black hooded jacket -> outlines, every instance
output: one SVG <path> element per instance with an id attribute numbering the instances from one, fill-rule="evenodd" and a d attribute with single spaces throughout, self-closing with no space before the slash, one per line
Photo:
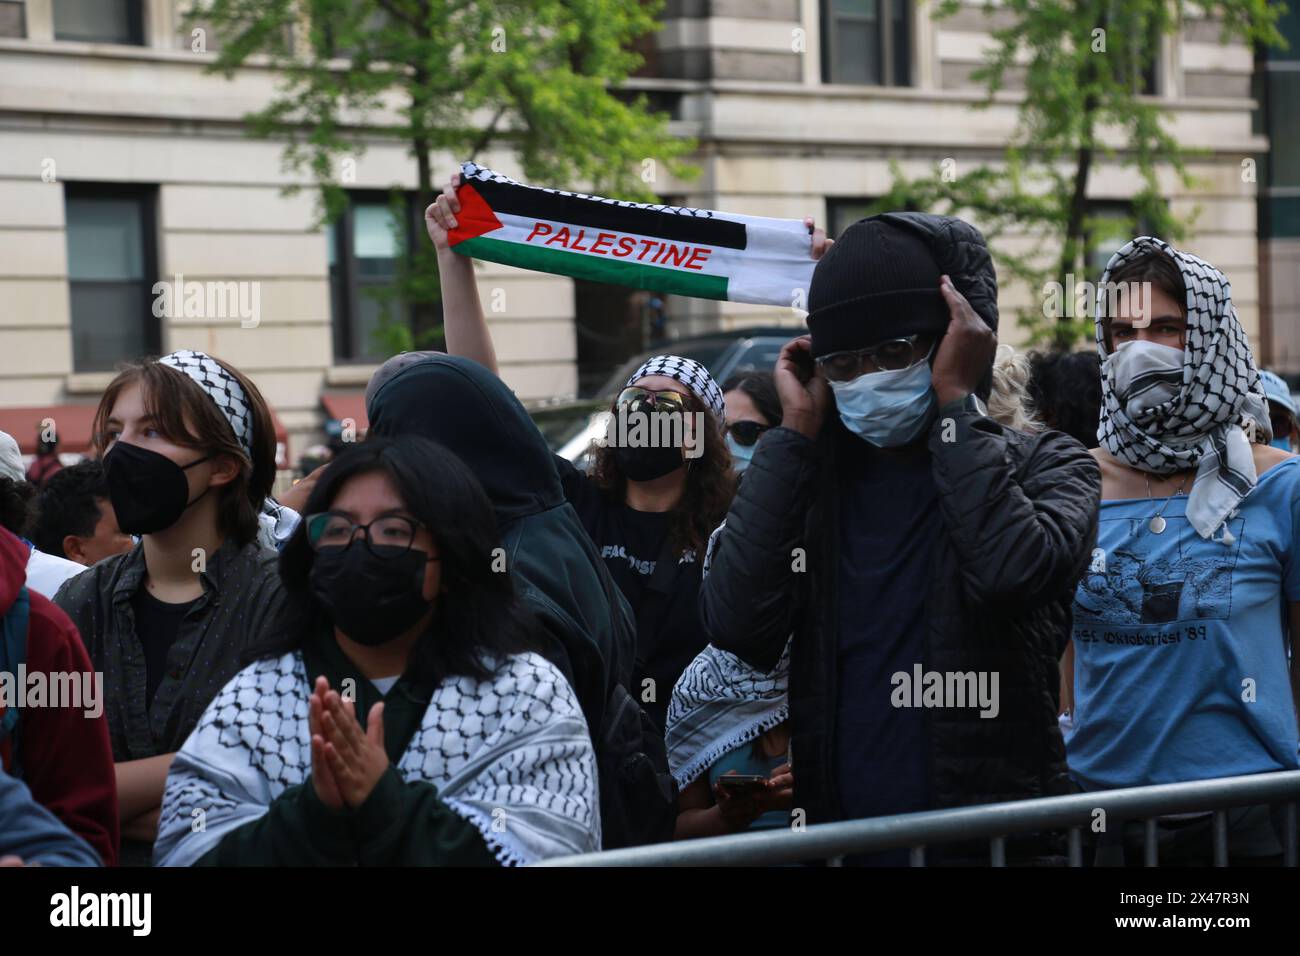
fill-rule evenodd
<path id="1" fill-rule="evenodd" d="M 932 559 L 924 621 L 923 666 L 926 671 L 1000 673 L 1000 714 L 985 720 L 974 707 L 927 710 L 928 798 L 934 809 L 1068 793 L 1064 744 L 1058 727 L 1059 657 L 1070 637 L 1072 595 L 1096 540 L 1100 469 L 1080 443 L 1055 431 L 1026 436 L 956 403 L 940 409 L 927 441 L 942 526 Z M 841 596 L 838 592 L 840 533 L 841 505 L 835 454 L 851 437 L 832 408 L 818 441 L 786 428 L 772 429 L 760 443 L 716 544 L 701 596 L 701 613 L 712 642 L 764 670 L 772 667 L 793 632 L 790 689 L 795 805 L 806 809 L 810 823 L 841 819 L 836 727 Z M 890 213 L 889 220 L 924 237 L 940 266 L 991 328 L 997 328 L 996 281 L 988 252 L 978 231 L 956 218 Z M 806 555 L 806 569 L 791 561 L 798 548 Z"/>
<path id="2" fill-rule="evenodd" d="M 470 359 L 432 352 L 405 354 L 392 374 L 378 373 L 367 394 L 367 412 L 372 433 L 390 438 L 412 433 L 436 440 L 456 453 L 475 473 L 493 504 L 503 539 L 507 562 L 524 604 L 540 619 L 545 645 L 540 651 L 567 675 L 582 706 L 601 766 L 602 821 L 606 848 L 670 837 L 674 802 L 662 742 L 644 754 L 638 707 L 628 694 L 635 658 L 635 621 L 628 603 L 619 591 L 572 506 L 565 499 L 551 451 L 518 399 L 496 375 Z M 649 803 L 638 823 L 614 805 L 615 786 L 610 774 L 622 774 L 624 788 L 638 791 Z"/>

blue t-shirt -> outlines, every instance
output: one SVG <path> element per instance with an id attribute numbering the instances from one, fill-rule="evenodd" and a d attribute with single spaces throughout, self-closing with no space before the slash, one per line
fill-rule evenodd
<path id="1" fill-rule="evenodd" d="M 762 755 L 760 740 L 754 740 L 742 744 L 723 755 L 708 769 L 708 778 L 711 791 L 722 775 L 734 771 L 739 774 L 759 774 L 768 778 L 773 771 L 787 762 L 787 755 L 783 754 L 770 758 Z M 771 810 L 760 815 L 750 826 L 750 830 L 782 828 L 790 825 L 790 813 L 780 810 Z"/>
<path id="2" fill-rule="evenodd" d="M 895 452 L 882 452 L 855 436 L 844 436 L 840 462 L 840 504 L 838 688 L 836 721 L 838 790 L 846 819 L 929 810 L 927 719 L 925 709 L 892 707 L 893 674 L 923 664 L 928 600 L 933 580 L 934 549 L 943 529 L 929 451 L 923 444 Z M 875 862 L 907 862 L 906 850 L 872 857 Z"/>
<path id="3" fill-rule="evenodd" d="M 1186 497 L 1102 501 L 1097 545 L 1074 602 L 1075 702 L 1072 731 L 1066 735 L 1070 772 L 1088 790 L 1135 786 L 1300 768 L 1297 758 L 1297 727 L 1288 672 L 1288 602 L 1300 601 L 1300 459 L 1292 458 L 1267 470 L 1227 524 L 1232 543 L 1203 539 L 1185 519 Z M 1161 535 L 1151 532 L 1149 522 L 1164 503 L 1167 526 Z"/>

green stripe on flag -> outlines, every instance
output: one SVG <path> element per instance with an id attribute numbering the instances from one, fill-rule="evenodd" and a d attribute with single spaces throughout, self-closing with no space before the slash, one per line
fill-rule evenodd
<path id="1" fill-rule="evenodd" d="M 530 270 L 553 273 L 595 281 L 700 298 L 728 300 L 728 278 L 649 265 L 622 258 L 588 255 L 479 236 L 459 242 L 451 248 L 460 254 Z"/>

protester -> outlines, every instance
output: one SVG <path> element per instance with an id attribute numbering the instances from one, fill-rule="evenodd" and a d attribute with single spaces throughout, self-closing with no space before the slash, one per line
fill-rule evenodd
<path id="1" fill-rule="evenodd" d="M 1056 721 L 1057 659 L 1067 640 L 1070 599 L 1093 544 L 1099 483 L 1097 466 L 1078 443 L 1054 431 L 1025 436 L 985 416 L 997 320 L 995 274 L 981 234 L 962 220 L 912 213 L 878 215 L 851 225 L 817 266 L 809 296 L 811 333 L 784 347 L 774 375 L 783 405 L 782 425 L 764 436 L 731 509 L 702 592 L 702 614 L 713 643 L 763 672 L 774 668 L 792 632 L 790 708 L 796 804 L 811 823 L 1059 794 L 1067 790 L 1064 750 Z M 925 705 L 920 686 L 925 671 L 938 675 L 941 686 L 966 673 L 987 681 L 980 699 Z M 871 862 L 906 862 L 901 852 Z"/>
<path id="2" fill-rule="evenodd" d="M 26 567 L 26 585 L 46 597 L 52 597 L 64 582 L 85 570 L 84 566 L 52 554 L 45 553 L 26 538 L 35 519 L 36 486 L 27 481 L 22 470 L 21 455 L 16 441 L 8 433 L 0 432 L 0 525 L 21 539 L 28 552 Z"/>
<path id="3" fill-rule="evenodd" d="M 275 475 L 275 441 L 269 410 L 254 384 L 231 366 L 200 352 L 183 350 L 124 369 L 105 390 L 94 419 L 93 443 L 102 460 L 111 501 L 122 531 L 142 537 L 132 550 L 101 561 L 61 588 L 54 599 L 72 619 L 104 680 L 105 708 L 116 769 L 123 838 L 123 863 L 147 862 L 169 763 L 214 695 L 239 668 L 239 652 L 284 625 L 278 618 L 285 605 L 273 553 L 257 544 L 258 512 Z"/>
<path id="4" fill-rule="evenodd" d="M 89 845 L 60 822 L 55 816 L 34 800 L 26 786 L 0 768 L 0 867 L 16 867 L 25 865 L 94 867 L 101 865 L 100 859 Z"/>
<path id="5" fill-rule="evenodd" d="M 131 536 L 121 531 L 112 507 L 102 465 L 96 460 L 88 460 L 62 470 L 50 480 L 38 498 L 37 515 L 32 535 L 36 548 L 48 554 L 70 560 L 84 567 L 92 565 L 104 558 L 130 550 L 134 545 Z"/>
<path id="6" fill-rule="evenodd" d="M 738 474 L 743 473 L 752 458 L 757 442 L 767 430 L 779 424 L 781 415 L 780 402 L 771 372 L 755 370 L 732 375 L 723 386 L 726 420 L 725 428 L 727 445 L 732 457 L 733 467 Z"/>
<path id="7" fill-rule="evenodd" d="M 503 564 L 514 576 L 524 604 L 542 621 L 542 654 L 558 666 L 573 685 L 593 737 L 600 771 L 602 831 L 607 848 L 670 839 L 676 814 L 676 802 L 660 729 L 650 724 L 629 693 L 635 659 L 635 626 L 631 611 L 574 510 L 565 499 L 553 455 L 521 404 L 499 378 L 471 360 L 433 352 L 414 352 L 390 358 L 373 376 L 365 394 L 370 434 L 392 438 L 420 436 L 436 440 L 458 455 L 481 481 L 493 505 L 505 548 Z"/>
<path id="8" fill-rule="evenodd" d="M 664 415 L 682 436 L 675 444 L 637 442 L 621 436 L 599 447 L 591 476 L 579 471 L 567 459 L 555 458 L 565 492 L 635 613 L 637 624 L 637 667 L 632 680 L 644 707 L 662 733 L 672 688 L 686 666 L 708 643 L 697 612 L 701 557 L 708 538 L 724 516 L 734 490 L 735 477 L 722 432 L 725 416 L 722 392 L 702 364 L 680 356 L 658 355 L 645 362 L 628 380 L 612 406 L 613 422 L 643 420 L 656 430 Z M 448 348 L 497 372 L 495 351 L 479 299 L 471 260 L 451 252 L 446 231 L 456 228 L 460 205 L 456 192 L 460 178 L 458 173 L 425 213 L 427 230 L 437 250 Z M 828 244 L 820 229 L 809 240 L 814 259 Z"/>
<path id="9" fill-rule="evenodd" d="M 1204 261 L 1152 237 L 1138 237 L 1112 256 L 1102 282 L 1151 284 L 1150 311 L 1097 316 L 1103 399 L 1099 448 L 1092 451 L 1102 470 L 1102 502 L 1097 547 L 1074 604 L 1075 700 L 1072 730 L 1067 739 L 1071 776 L 1088 791 L 1297 769 L 1297 717 L 1292 689 L 1300 684 L 1293 642 L 1300 624 L 1300 556 L 1295 538 L 1300 516 L 1300 460 L 1268 444 L 1272 437 L 1265 394 L 1223 273 Z M 1161 863 L 1208 862 L 1212 853 L 1209 814 L 1160 823 Z M 1231 817 L 1228 838 L 1233 859 L 1272 858 L 1281 852 L 1267 808 L 1257 807 Z"/>
<path id="10" fill-rule="evenodd" d="M 1097 430 L 1099 422 L 1101 398 L 1099 361 L 1094 351 L 1030 353 L 1032 375 L 1029 384 L 1029 394 L 1039 417 L 1048 427 L 1068 434 L 1088 448 L 1098 447 Z"/>
<path id="11" fill-rule="evenodd" d="M 115 865 L 118 856 L 119 824 L 113 761 L 103 709 L 102 689 L 96 683 L 89 658 L 68 616 L 44 596 L 24 585 L 27 547 L 7 530 L 0 530 L 0 770 L 23 780 L 37 802 L 93 847 L 105 865 Z"/>
<path id="12" fill-rule="evenodd" d="M 42 437 L 38 439 L 36 455 L 25 476 L 27 481 L 31 482 L 39 490 L 43 489 L 49 480 L 59 473 L 63 468 L 57 452 L 58 446 L 57 436 L 48 440 Z"/>
<path id="13" fill-rule="evenodd" d="M 1271 429 L 1273 436 L 1271 446 L 1291 453 L 1297 437 L 1297 409 L 1288 385 L 1281 377 L 1268 370 L 1260 370 L 1261 383 L 1268 401 Z"/>
<path id="14" fill-rule="evenodd" d="M 1032 372 L 1028 359 L 1009 345 L 1001 344 L 996 349 L 992 373 L 991 389 L 988 401 L 988 416 L 1010 429 L 1030 434 L 1042 431 L 1044 426 L 1037 416 L 1029 390 L 1029 384 Z"/>
<path id="15" fill-rule="evenodd" d="M 413 865 L 527 864 L 550 856 L 596 851 L 601 846 L 595 759 L 579 704 L 561 671 L 528 648 L 534 624 L 516 599 L 511 576 L 494 565 L 502 544 L 491 504 L 470 470 L 445 448 L 409 435 L 398 441 L 372 439 L 348 451 L 326 469 L 307 503 L 308 512 L 280 559 L 285 585 L 304 606 L 306 627 L 279 635 L 219 693 L 171 766 L 156 857 L 162 865 Z M 201 810 L 205 826 L 191 825 Z"/>

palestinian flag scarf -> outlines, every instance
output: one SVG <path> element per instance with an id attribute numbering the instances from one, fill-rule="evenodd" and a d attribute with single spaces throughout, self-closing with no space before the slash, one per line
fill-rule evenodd
<path id="1" fill-rule="evenodd" d="M 462 164 L 458 226 L 448 234 L 452 250 L 460 254 L 532 270 L 686 296 L 803 309 L 814 267 L 808 230 L 801 221 L 739 215 L 692 208 L 637 203 L 521 184 L 470 161 Z"/>

